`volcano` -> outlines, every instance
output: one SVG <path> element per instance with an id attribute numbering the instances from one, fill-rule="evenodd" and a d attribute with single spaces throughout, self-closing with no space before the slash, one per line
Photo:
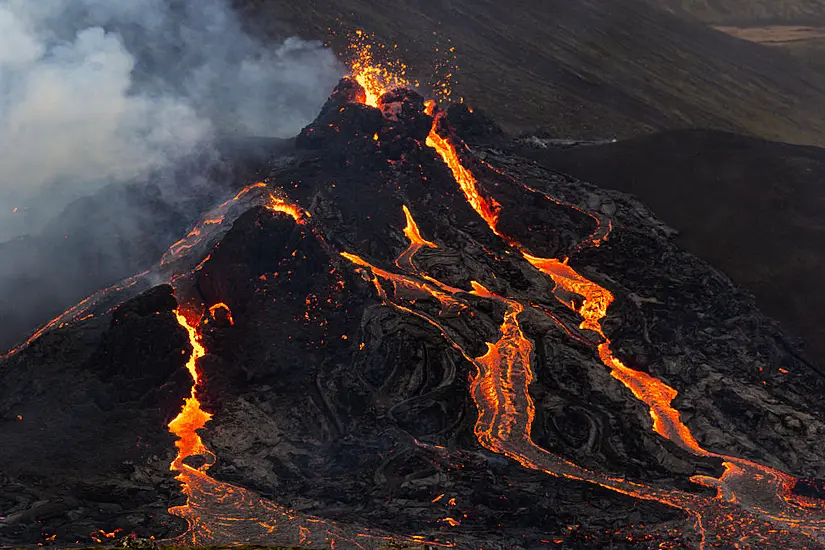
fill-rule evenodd
<path id="1" fill-rule="evenodd" d="M 727 277 L 672 243 L 672 232 L 642 204 L 621 192 L 603 190 L 505 152 L 507 137 L 490 118 L 462 103 L 442 108 L 405 86 L 387 88 L 377 72 L 343 78 L 316 119 L 298 135 L 287 155 L 271 161 L 266 179 L 248 184 L 207 214 L 148 271 L 94 294 L 46 326 L 0 362 L 0 545 L 87 544 L 129 535 L 181 544 L 279 544 L 339 548 L 426 547 L 503 548 L 825 548 L 825 404 L 825 379 Z"/>

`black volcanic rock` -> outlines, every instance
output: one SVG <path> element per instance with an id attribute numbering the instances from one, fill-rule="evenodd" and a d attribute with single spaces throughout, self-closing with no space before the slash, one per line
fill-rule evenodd
<path id="1" fill-rule="evenodd" d="M 300 542 L 298 538 L 267 520 L 259 533 L 248 527 L 280 509 L 312 526 L 327 520 L 350 532 L 396 538 L 423 536 L 469 548 L 545 548 L 553 541 L 568 549 L 700 547 L 695 518 L 684 511 L 694 502 L 705 517 L 707 547 L 729 548 L 729 533 L 766 538 L 733 542 L 753 548 L 800 547 L 800 533 L 774 528 L 754 511 L 769 499 L 763 478 L 749 478 L 742 506 L 717 499 L 711 481 L 722 477 L 724 457 L 690 451 L 653 431 L 657 415 L 620 381 L 623 371 L 648 382 L 634 392 L 665 394 L 649 375 L 674 389 L 668 398 L 703 449 L 752 460 L 802 478 L 796 492 L 813 498 L 825 470 L 824 377 L 800 358 L 792 343 L 722 274 L 674 245 L 671 231 L 635 199 L 550 171 L 493 147 L 467 147 L 444 112 L 435 112 L 436 130 L 471 173 L 460 186 L 438 154 L 423 141 L 433 121 L 416 93 L 392 92 L 381 99 L 382 110 L 366 106 L 352 81 L 344 81 L 317 120 L 298 137 L 294 160 L 274 166 L 266 182 L 304 213 L 298 219 L 264 206 L 245 211 L 191 274 L 175 279 L 175 294 L 189 312 L 204 312 L 199 328 L 207 354 L 199 363 L 199 397 L 213 417 L 200 434 L 217 459 L 208 472 L 221 490 L 195 487 L 193 495 L 220 518 L 220 525 L 195 524 L 206 542 Z M 71 406 L 56 417 L 77 458 L 91 444 L 81 429 L 101 431 L 101 419 L 119 418 L 121 434 L 98 462 L 99 476 L 62 492 L 98 503 L 108 491 L 119 508 L 100 507 L 108 529 L 158 505 L 175 487 L 156 470 L 174 451 L 158 410 L 169 396 L 182 397 L 186 337 L 174 324 L 171 289 L 161 286 L 113 311 L 109 321 L 51 331 L 5 363 L 0 412 L 12 423 L 14 410 L 45 415 L 43 380 L 71 380 L 68 404 L 91 402 L 89 387 L 108 398 L 106 413 Z M 528 423 L 507 408 L 489 409 L 528 377 L 517 369 L 529 363 L 529 396 L 536 409 L 529 434 L 536 448 L 519 439 L 517 449 L 560 458 L 542 463 L 559 477 L 524 466 L 494 446 L 501 436 L 479 423 L 479 411 L 503 419 L 501 431 Z M 87 525 L 27 498 L 25 505 L 3 503 L 29 531 L 40 514 L 45 525 L 74 533 Z M 563 291 L 562 284 L 584 285 L 588 280 L 611 293 L 599 334 L 581 323 L 585 289 Z M 0 458 L 15 466 L 5 486 L 9 495 L 22 495 L 26 472 L 52 473 L 53 463 L 27 464 L 0 449 Z M 126 475 L 152 503 L 134 502 L 117 486 L 114 464 L 124 458 L 153 466 Z M 522 252 L 561 260 L 578 275 L 555 281 L 528 263 Z M 469 111 L 453 110 L 453 121 L 472 135 L 495 136 L 488 124 Z M 496 354 L 513 359 L 514 368 L 500 385 L 478 386 L 478 377 L 505 371 Z M 39 433 L 29 429 L 2 435 L 18 453 Z M 411 260 L 407 208 L 425 242 Z M 636 499 L 610 485 L 665 492 L 669 497 Z M 572 463 L 595 475 L 596 484 L 577 481 L 563 471 Z M 495 221 L 484 222 L 470 205 L 480 198 L 492 205 Z M 134 451 L 132 433 L 149 438 L 153 459 Z M 8 529 L 0 540 L 33 541 L 33 533 Z M 627 371 L 606 368 L 602 342 Z M 128 372 L 147 394 L 122 389 Z M 386 540 L 364 536 L 357 544 L 376 549 Z M 230 315 L 207 313 L 216 304 L 226 304 Z M 495 346 L 504 336 L 514 348 Z M 503 298 L 491 300 L 481 286 Z"/>
<path id="2" fill-rule="evenodd" d="M 495 143 L 507 137 L 504 131 L 486 112 L 477 108 L 470 108 L 466 103 L 456 103 L 449 106 L 447 110 L 447 120 L 458 136 L 470 145 Z"/>
<path id="3" fill-rule="evenodd" d="M 329 151 L 334 151 L 336 156 L 340 156 L 342 162 L 353 154 L 368 154 L 375 151 L 377 147 L 373 138 L 381 129 L 383 122 L 380 111 L 368 107 L 361 102 L 366 98 L 363 88 L 351 78 L 344 78 L 340 82 L 314 122 L 303 129 L 296 139 L 296 147 L 300 149 L 318 149 L 323 148 Z"/>
<path id="4" fill-rule="evenodd" d="M 240 388 L 244 392 L 251 379 L 257 384 L 274 384 L 285 389 L 305 382 L 296 383 L 313 370 L 310 365 L 323 363 L 326 356 L 334 356 L 349 345 L 342 339 L 355 319 L 342 308 L 352 302 L 341 275 L 330 268 L 331 257 L 321 242 L 306 225 L 296 223 L 290 216 L 256 207 L 239 218 L 198 274 L 196 286 L 207 304 L 224 303 L 231 309 L 235 324 L 208 330 L 207 345 L 209 351 L 221 357 L 220 376 L 230 378 L 242 377 L 247 383 Z M 284 359 L 293 357 L 297 364 L 307 364 L 299 369 L 271 369 L 268 363 L 254 357 L 264 349 Z"/>
<path id="5" fill-rule="evenodd" d="M 320 111 L 316 121 L 324 118 L 334 111 L 352 104 L 364 104 L 366 101 L 366 93 L 364 89 L 354 78 L 348 76 L 341 79 Z"/>
<path id="6" fill-rule="evenodd" d="M 168 468 L 174 454 L 174 439 L 165 426 L 178 411 L 192 384 L 184 366 L 191 350 L 186 332 L 178 324 L 172 311 L 177 305 L 168 285 L 153 289 L 115 309 L 107 326 L 96 318 L 46 334 L 0 366 L 0 485 L 0 544 L 35 544 L 54 534 L 56 543 L 90 542 L 90 533 L 98 529 L 110 532 L 117 528 L 147 536 L 158 536 L 181 528 L 178 520 L 167 515 L 166 508 L 179 497 L 179 487 Z"/>
<path id="7" fill-rule="evenodd" d="M 396 89 L 383 94 L 379 100 L 379 107 L 386 125 L 383 133 L 402 136 L 407 139 L 422 141 L 427 137 L 432 126 L 432 117 L 426 114 L 423 96 L 413 91 L 405 89 Z"/>
<path id="8" fill-rule="evenodd" d="M 181 355 L 188 355 L 192 350 L 187 334 L 181 330 L 174 313 L 177 306 L 171 285 L 163 285 L 154 288 L 116 308 L 112 314 L 109 328 L 104 334 L 99 347 L 89 362 L 89 367 L 97 370 L 102 380 L 114 386 L 118 400 L 127 401 L 139 399 L 160 410 L 159 423 L 168 423 L 179 411 L 181 398 L 186 395 L 190 381 L 187 373 L 181 368 Z"/>

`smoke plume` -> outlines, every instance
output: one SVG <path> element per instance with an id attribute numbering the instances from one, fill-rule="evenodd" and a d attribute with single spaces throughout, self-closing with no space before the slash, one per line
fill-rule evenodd
<path id="1" fill-rule="evenodd" d="M 0 242 L 16 234 L 35 232 L 47 218 L 74 199 L 113 182 L 132 180 L 210 148 L 222 135 L 284 137 L 292 135 L 313 118 L 342 71 L 334 55 L 319 44 L 292 38 L 276 46 L 265 45 L 244 33 L 232 10 L 221 0 L 0 0 Z"/>

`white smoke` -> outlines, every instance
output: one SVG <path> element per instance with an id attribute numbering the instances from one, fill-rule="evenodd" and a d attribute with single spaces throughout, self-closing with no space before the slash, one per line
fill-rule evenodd
<path id="1" fill-rule="evenodd" d="M 319 44 L 292 38 L 278 46 L 266 46 L 245 34 L 231 9 L 221 0 L 0 0 L 0 239 L 21 231 L 33 231 L 32 222 L 20 227 L 28 201 L 46 196 L 55 207 L 112 182 L 134 179 L 210 146 L 217 135 L 289 137 L 312 119 L 343 71 L 333 54 Z"/>

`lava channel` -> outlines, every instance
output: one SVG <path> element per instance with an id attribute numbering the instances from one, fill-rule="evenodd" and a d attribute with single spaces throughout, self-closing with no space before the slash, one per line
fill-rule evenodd
<path id="1" fill-rule="evenodd" d="M 433 126 L 426 142 L 445 162 L 469 204 L 486 223 L 491 231 L 520 252 L 529 263 L 554 281 L 556 298 L 583 318 L 580 328 L 596 332 L 602 339 L 595 351 L 613 376 L 630 390 L 633 396 L 648 405 L 656 433 L 697 455 L 722 457 L 725 470 L 722 477 L 694 476 L 695 483 L 718 488 L 716 498 L 710 499 L 679 491 L 656 488 L 591 472 L 542 449 L 531 440 L 530 429 L 535 412 L 528 388 L 533 376 L 529 358 L 533 347 L 518 328 L 518 316 L 525 306 L 514 300 L 493 295 L 478 285 L 471 292 L 508 304 L 499 342 L 488 344 L 488 353 L 472 360 L 438 321 L 390 298 L 381 285 L 379 278 L 389 279 L 396 288 L 413 287 L 427 292 L 437 287 L 440 295 L 431 294 L 443 304 L 457 297 L 444 294 L 445 284 L 425 284 L 421 279 L 433 279 L 420 273 L 414 278 L 385 271 L 359 257 L 347 254 L 342 255 L 358 266 L 372 270 L 374 284 L 386 304 L 419 317 L 438 328 L 448 341 L 476 366 L 479 374 L 474 380 L 471 390 L 479 412 L 476 434 L 481 444 L 492 451 L 506 455 L 528 468 L 551 474 L 594 483 L 637 498 L 657 501 L 685 511 L 695 518 L 701 548 L 734 545 L 738 548 L 760 549 L 767 547 L 803 548 L 820 547 L 825 540 L 825 503 L 793 496 L 790 489 L 797 480 L 788 474 L 744 459 L 712 453 L 702 448 L 671 404 L 678 392 L 655 377 L 627 367 L 613 355 L 600 323 L 614 297 L 608 290 L 582 276 L 563 260 L 535 257 L 512 237 L 502 234 L 497 227 L 501 206 L 493 199 L 481 195 L 476 177 L 464 166 L 450 138 L 440 136 L 436 130 L 443 113 L 436 111 L 435 103 L 428 100 L 425 111 L 433 117 Z M 383 70 L 362 65 L 352 66 L 354 78 L 365 87 L 376 106 L 387 88 Z M 419 249 L 420 231 L 405 232 L 411 241 L 410 252 L 402 261 L 413 269 L 412 257 Z M 589 244 L 596 247 L 603 242 L 613 225 L 608 223 L 607 230 L 591 236 Z M 579 295 L 584 299 L 580 306 L 559 297 L 560 290 Z M 411 216 L 406 212 L 409 228 Z"/>

